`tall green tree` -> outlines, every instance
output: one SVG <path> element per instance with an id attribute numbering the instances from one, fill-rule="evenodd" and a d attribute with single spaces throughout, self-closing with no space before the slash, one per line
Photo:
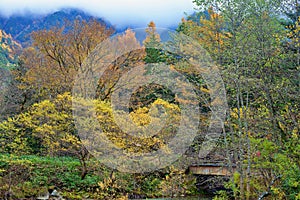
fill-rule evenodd
<path id="1" fill-rule="evenodd" d="M 293 85 L 297 72 L 295 67 L 287 73 L 287 68 L 291 63 L 286 58 L 292 55 L 287 55 L 282 47 L 282 43 L 286 38 L 286 34 L 284 29 L 279 22 L 279 16 L 273 13 L 280 14 L 282 2 L 278 1 L 225 1 L 221 0 L 213 1 L 208 1 L 196 0 L 195 2 L 200 8 L 208 9 L 210 8 L 222 15 L 225 21 L 226 29 L 230 34 L 229 40 L 225 49 L 226 63 L 219 67 L 223 70 L 224 80 L 227 86 L 227 91 L 230 107 L 228 121 L 228 132 L 231 143 L 230 150 L 234 149 L 233 161 L 237 163 L 238 169 L 236 179 L 233 178 L 233 186 L 234 196 L 238 199 L 249 199 L 257 197 L 255 194 L 263 193 L 269 187 L 275 187 L 273 181 L 276 185 L 281 182 L 276 178 L 278 174 L 285 174 L 284 171 L 277 170 L 275 165 L 270 170 L 266 170 L 267 174 L 258 179 L 265 181 L 265 185 L 255 186 L 253 183 L 254 177 L 253 172 L 258 170 L 253 165 L 253 150 L 257 147 L 254 142 L 260 138 L 264 138 L 263 141 L 269 142 L 278 148 L 276 153 L 280 154 L 279 151 L 285 151 L 284 144 L 288 142 L 293 130 L 298 130 L 299 122 L 294 118 L 298 109 L 294 104 L 290 106 L 290 102 L 295 102 L 294 98 L 296 85 Z M 289 113 L 293 113 L 289 118 L 295 123 L 287 125 L 290 131 L 283 127 L 287 119 L 283 120 L 283 116 L 287 109 Z M 289 161 L 294 164 L 299 168 L 293 158 Z M 278 192 L 287 195 L 288 190 Z M 274 159 L 274 155 L 269 155 L 270 159 Z M 236 183 L 238 183 L 238 188 L 234 188 Z"/>
<path id="2" fill-rule="evenodd" d="M 143 42 L 145 47 L 146 55 L 144 61 L 147 63 L 158 63 L 163 62 L 166 60 L 165 55 L 162 49 L 162 45 L 160 42 L 160 36 L 156 31 L 156 26 L 154 22 L 152 21 L 151 21 L 146 29 L 147 36 L 145 40 Z"/>

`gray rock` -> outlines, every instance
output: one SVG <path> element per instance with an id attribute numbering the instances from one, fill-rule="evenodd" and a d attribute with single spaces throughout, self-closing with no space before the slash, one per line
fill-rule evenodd
<path id="1" fill-rule="evenodd" d="M 53 190 L 51 194 L 50 195 L 50 199 L 53 200 L 63 200 L 63 198 L 59 193 L 57 190 Z"/>
<path id="2" fill-rule="evenodd" d="M 58 191 L 57 190 L 53 190 L 51 194 L 51 196 L 55 197 L 59 197 L 60 195 Z"/>
<path id="3" fill-rule="evenodd" d="M 48 191 L 46 194 L 42 194 L 36 198 L 38 199 L 36 200 L 49 200 L 50 195 Z"/>

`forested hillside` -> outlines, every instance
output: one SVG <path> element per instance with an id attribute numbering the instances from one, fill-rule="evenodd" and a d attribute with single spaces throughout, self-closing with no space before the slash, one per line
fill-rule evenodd
<path id="1" fill-rule="evenodd" d="M 207 195 L 215 200 L 228 199 L 244 200 L 261 199 L 300 199 L 300 101 L 299 97 L 300 73 L 300 1 L 254 0 L 194 0 L 197 13 L 182 19 L 168 41 L 162 41 L 155 23 L 151 21 L 143 31 L 146 37 L 141 43 L 136 36 L 139 31 L 128 29 L 120 34 L 114 35 L 114 28 L 98 19 L 84 15 L 79 11 L 61 11 L 43 18 L 31 18 L 13 17 L 8 20 L 0 19 L 4 31 L 0 31 L 0 57 L 3 70 L 0 87 L 5 89 L 1 95 L 0 140 L 0 199 L 28 199 L 32 198 L 47 199 L 52 195 L 59 199 L 119 199 L 166 198 L 182 196 L 202 198 Z M 226 177 L 206 176 L 195 176 L 188 171 L 189 165 L 206 161 L 218 161 L 231 172 Z M 155 167 L 169 159 L 175 155 L 176 160 L 163 167 Z M 13 54 L 21 49 L 15 39 L 25 45 L 20 54 Z M 152 153 L 164 156 L 152 159 Z M 191 142 L 186 149 L 180 144 Z M 196 134 L 193 138 L 189 138 L 194 130 Z"/>
<path id="2" fill-rule="evenodd" d="M 13 68 L 14 64 L 16 64 L 17 60 L 17 55 L 20 54 L 21 50 L 21 45 L 13 39 L 11 35 L 8 34 L 2 30 L 0 30 L 0 67 L 2 68 L 6 68 L 8 69 Z"/>
<path id="3" fill-rule="evenodd" d="M 0 29 L 4 30 L 6 33 L 11 34 L 14 39 L 19 42 L 24 46 L 29 45 L 31 40 L 30 35 L 33 31 L 44 30 L 44 29 L 49 30 L 52 26 L 63 27 L 66 21 L 83 20 L 87 21 L 93 19 L 94 19 L 104 24 L 109 24 L 109 23 L 100 18 L 94 17 L 80 10 L 68 8 L 69 9 L 63 9 L 59 11 L 48 14 L 42 15 L 33 14 L 28 12 L 22 15 L 13 15 L 9 17 L 0 16 Z"/>

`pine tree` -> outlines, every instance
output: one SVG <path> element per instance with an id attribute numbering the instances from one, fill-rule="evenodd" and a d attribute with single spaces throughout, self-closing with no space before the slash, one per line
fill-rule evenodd
<path id="1" fill-rule="evenodd" d="M 148 24 L 148 28 L 146 30 L 147 36 L 143 43 L 144 43 L 146 50 L 146 56 L 144 60 L 147 63 L 157 63 L 164 62 L 166 59 L 163 51 L 162 50 L 162 46 L 159 34 L 156 31 L 156 26 L 154 22 L 152 21 Z"/>

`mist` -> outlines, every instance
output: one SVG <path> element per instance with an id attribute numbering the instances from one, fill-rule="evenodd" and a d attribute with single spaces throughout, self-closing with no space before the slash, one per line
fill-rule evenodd
<path id="1" fill-rule="evenodd" d="M 32 14 L 43 15 L 57 11 L 63 8 L 75 8 L 80 9 L 94 16 L 103 18 L 108 21 L 113 25 L 120 28 L 125 26 L 144 27 L 152 20 L 155 22 L 158 27 L 170 27 L 176 25 L 180 22 L 181 18 L 185 16 L 185 13 L 190 14 L 194 11 L 194 6 L 191 0 L 92 0 L 88 1 L 80 0 L 53 0 L 49 1 L 45 0 L 0 0 L 0 14 L 7 17 L 14 15 L 22 15 L 30 13 Z"/>

